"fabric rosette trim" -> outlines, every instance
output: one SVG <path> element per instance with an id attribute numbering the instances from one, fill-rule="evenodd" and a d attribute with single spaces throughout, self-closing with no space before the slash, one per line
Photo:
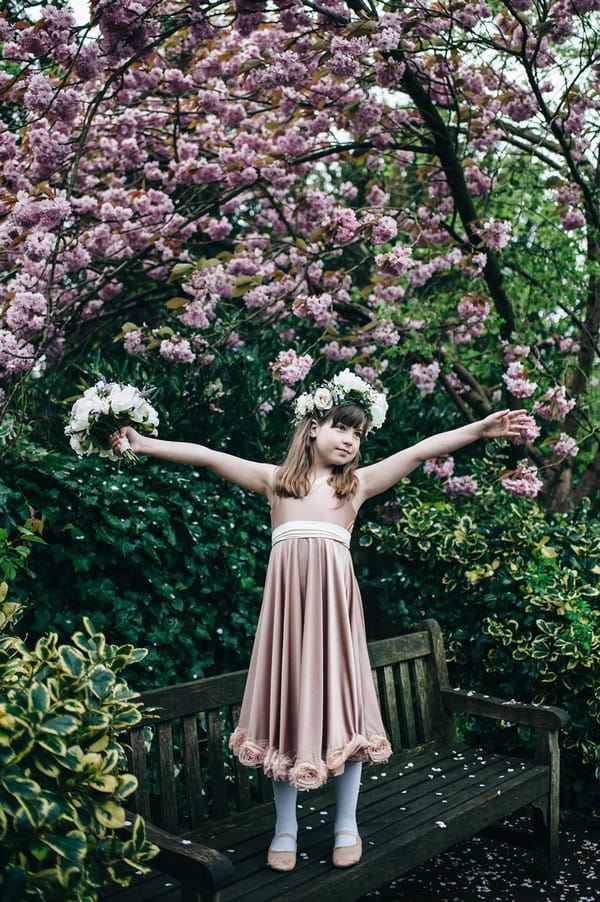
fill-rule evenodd
<path id="1" fill-rule="evenodd" d="M 69 438 L 70 447 L 81 457 L 96 454 L 114 461 L 123 459 L 130 465 L 136 464 L 137 459 L 126 438 L 121 438 L 120 453 L 115 453 L 108 442 L 109 436 L 119 432 L 122 427 L 131 426 L 145 435 L 156 435 L 159 417 L 156 411 L 147 400 L 148 391 L 139 389 L 132 385 L 100 380 L 73 403 L 67 424 L 64 431 Z"/>
<path id="2" fill-rule="evenodd" d="M 392 752 L 390 744 L 385 736 L 375 735 L 368 737 L 357 735 L 342 748 L 328 751 L 324 759 L 311 761 L 298 759 L 294 755 L 282 753 L 276 748 L 248 739 L 245 731 L 236 730 L 231 736 L 230 747 L 241 764 L 249 767 L 262 768 L 267 777 L 282 782 L 289 782 L 301 790 L 317 789 L 325 784 L 327 779 L 341 775 L 344 771 L 346 762 L 378 763 L 387 761 Z"/>

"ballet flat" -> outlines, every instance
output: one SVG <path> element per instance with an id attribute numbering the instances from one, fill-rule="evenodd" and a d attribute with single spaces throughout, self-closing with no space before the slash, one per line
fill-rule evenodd
<path id="1" fill-rule="evenodd" d="M 339 846 L 333 849 L 333 853 L 332 862 L 334 867 L 341 868 L 349 867 L 355 865 L 360 861 L 362 854 L 362 842 L 360 836 L 356 833 L 352 833 L 349 831 L 340 830 L 334 835 L 345 834 L 356 836 L 356 841 L 353 845 L 347 846 Z"/>
<path id="2" fill-rule="evenodd" d="M 296 865 L 296 851 L 275 851 L 270 847 L 268 851 L 267 863 L 269 867 L 275 870 L 284 872 L 293 870 Z M 274 837 L 271 845 L 279 838 L 284 836 L 290 838 L 296 842 L 296 837 L 288 833 L 283 833 Z"/>

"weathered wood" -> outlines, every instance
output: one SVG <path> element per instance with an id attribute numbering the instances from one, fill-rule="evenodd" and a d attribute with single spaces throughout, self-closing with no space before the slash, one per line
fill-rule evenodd
<path id="1" fill-rule="evenodd" d="M 172 727 L 171 723 L 161 722 L 156 727 L 158 742 L 158 760 L 160 796 L 161 823 L 164 825 L 164 829 L 173 832 L 178 832 L 179 826 L 177 799 L 175 779 L 176 773 L 174 755 Z"/>
<path id="2" fill-rule="evenodd" d="M 547 731 L 537 726 L 535 733 L 535 763 L 547 766 L 550 772 L 550 792 L 534 806 L 534 834 L 535 840 L 534 851 L 535 865 L 538 873 L 548 872 L 554 877 L 558 875 L 559 845 L 560 779 L 560 751 L 558 730 Z"/>
<path id="3" fill-rule="evenodd" d="M 137 778 L 138 784 L 135 792 L 134 801 L 136 811 L 146 820 L 151 820 L 150 795 L 150 784 L 148 772 L 144 733 L 144 729 L 140 728 L 130 733 L 129 740 L 130 766 Z"/>
<path id="4" fill-rule="evenodd" d="M 534 864 L 552 876 L 558 865 L 559 766 L 558 731 L 569 719 L 561 709 L 520 704 L 449 688 L 443 640 L 436 621 L 423 621 L 420 631 L 372 643 L 369 649 L 374 678 L 384 722 L 396 752 L 388 764 L 365 767 L 359 806 L 359 820 L 364 852 L 361 863 L 350 869 L 334 869 L 330 861 L 334 812 L 332 787 L 300 796 L 300 852 L 297 868 L 286 875 L 265 868 L 266 851 L 272 834 L 274 817 L 271 782 L 261 772 L 242 767 L 227 747 L 228 734 L 236 723 L 247 674 L 240 672 L 143 693 L 144 704 L 156 710 L 130 733 L 131 765 L 140 782 L 134 803 L 147 818 L 151 812 L 169 832 L 149 833 L 162 850 L 155 864 L 174 877 L 161 881 L 156 874 L 137 882 L 135 890 L 113 889 L 101 898 L 125 902 L 154 899 L 172 902 L 175 890 L 183 902 L 269 902 L 299 902 L 317 896 L 321 902 L 352 902 L 476 832 L 493 828 L 496 822 L 528 805 L 532 811 L 533 832 L 516 839 L 534 850 Z M 532 726 L 535 737 L 533 761 L 514 759 L 457 744 L 455 736 L 454 711 Z M 184 839 L 170 835 L 181 823 L 194 828 Z M 150 785 L 150 774 L 158 772 L 159 791 Z M 151 725 L 149 751 L 144 736 L 144 725 Z M 502 839 L 513 835 L 501 828 Z"/>
<path id="5" fill-rule="evenodd" d="M 201 825 L 206 816 L 206 807 L 203 800 L 202 785 L 202 775 L 200 762 L 199 747 L 198 724 L 197 715 L 183 717 L 181 721 L 182 725 L 182 746 L 185 790 L 188 809 L 188 821 L 191 828 Z"/>
<path id="6" fill-rule="evenodd" d="M 553 731 L 559 730 L 569 723 L 569 715 L 561 709 L 554 707 L 519 703 L 514 701 L 507 701 L 473 692 L 451 689 L 453 690 L 442 690 L 441 695 L 445 707 L 452 711 L 466 713 L 495 719 L 511 723 L 516 723 Z"/>

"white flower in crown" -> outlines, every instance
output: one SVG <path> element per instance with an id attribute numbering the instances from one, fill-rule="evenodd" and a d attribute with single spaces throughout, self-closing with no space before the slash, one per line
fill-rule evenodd
<path id="1" fill-rule="evenodd" d="M 295 418 L 299 420 L 308 414 L 314 412 L 315 407 L 313 395 L 314 394 L 306 392 L 302 394 L 295 400 L 294 405 Z"/>
<path id="2" fill-rule="evenodd" d="M 388 409 L 388 404 L 386 396 L 382 393 L 374 392 L 374 398 L 370 405 L 371 419 L 371 428 L 378 429 L 384 424 Z"/>
<path id="3" fill-rule="evenodd" d="M 354 373 L 352 373 L 349 369 L 345 369 L 331 379 L 331 384 L 334 388 L 339 386 L 347 393 L 354 391 L 360 393 L 364 393 L 371 394 L 372 390 L 368 383 Z"/>
<path id="4" fill-rule="evenodd" d="M 332 395 L 327 387 L 321 387 L 316 390 L 313 396 L 314 406 L 316 409 L 324 411 L 330 410 L 334 404 Z"/>

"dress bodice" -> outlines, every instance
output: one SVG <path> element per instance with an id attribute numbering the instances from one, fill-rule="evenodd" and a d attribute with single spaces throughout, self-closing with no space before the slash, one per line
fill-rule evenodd
<path id="1" fill-rule="evenodd" d="M 356 518 L 356 511 L 351 501 L 345 501 L 341 503 L 325 480 L 317 480 L 306 497 L 302 498 L 292 498 L 276 496 L 271 506 L 271 522 L 274 529 L 290 521 L 305 521 L 322 522 L 337 525 L 351 532 Z"/>

